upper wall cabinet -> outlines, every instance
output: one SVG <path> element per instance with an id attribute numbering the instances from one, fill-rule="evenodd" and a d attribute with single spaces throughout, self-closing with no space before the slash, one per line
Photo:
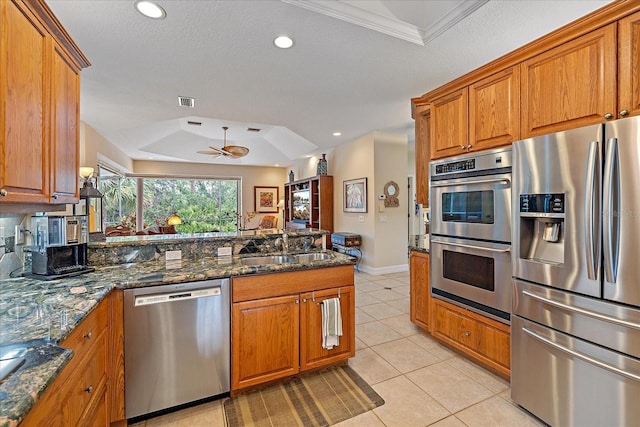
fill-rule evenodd
<path id="1" fill-rule="evenodd" d="M 428 207 L 429 199 L 429 172 L 430 150 L 430 107 L 427 105 L 421 105 L 416 107 L 415 116 L 415 154 L 416 170 L 415 175 L 416 203 L 422 204 L 424 207 Z"/>
<path id="2" fill-rule="evenodd" d="M 519 67 L 511 67 L 472 84 L 470 86 L 446 95 L 433 101 L 432 105 L 431 140 L 431 158 L 436 159 L 465 153 L 469 151 L 482 150 L 507 145 L 519 138 L 519 108 L 520 92 Z M 416 134 L 416 147 L 418 144 L 418 134 Z"/>
<path id="3" fill-rule="evenodd" d="M 506 70 L 497 73 L 471 85 L 469 89 L 469 138 L 470 150 L 481 150 L 506 145 L 519 139 L 520 120 L 519 113 L 520 91 L 519 67 L 512 67 Z"/>
<path id="4" fill-rule="evenodd" d="M 521 65 L 522 88 L 521 92 L 522 138 L 550 133 L 574 127 L 580 127 L 614 118 L 616 111 L 616 50 L 616 24 L 611 24 L 525 61 Z"/>
<path id="5" fill-rule="evenodd" d="M 42 0 L 12 0 L 0 2 L 0 36 L 2 76 L 0 80 L 0 186 L 0 210 L 3 204 L 59 204 L 76 202 L 78 198 L 79 81 L 81 68 L 88 66 L 88 62 Z"/>
<path id="6" fill-rule="evenodd" d="M 619 92 L 618 115 L 621 117 L 640 114 L 640 11 L 630 16 L 619 21 L 618 41 L 619 49 Z"/>
<path id="7" fill-rule="evenodd" d="M 431 153 L 431 158 L 435 159 L 464 153 L 468 148 L 468 88 L 464 88 L 446 95 L 433 101 L 431 107 L 431 130 L 430 137 Z"/>

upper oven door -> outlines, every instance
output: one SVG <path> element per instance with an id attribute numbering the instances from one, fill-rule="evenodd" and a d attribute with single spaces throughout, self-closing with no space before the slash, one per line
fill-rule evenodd
<path id="1" fill-rule="evenodd" d="M 431 182 L 431 220 L 430 224 L 431 234 L 436 235 L 510 243 L 511 239 L 511 173 L 507 172 L 493 175 L 487 175 L 441 180 Z"/>

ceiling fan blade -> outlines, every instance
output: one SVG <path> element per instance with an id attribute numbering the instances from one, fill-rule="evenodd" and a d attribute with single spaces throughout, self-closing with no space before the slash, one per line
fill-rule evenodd
<path id="1" fill-rule="evenodd" d="M 203 154 L 212 156 L 215 158 L 220 157 L 222 154 L 217 151 L 197 151 L 198 154 Z"/>

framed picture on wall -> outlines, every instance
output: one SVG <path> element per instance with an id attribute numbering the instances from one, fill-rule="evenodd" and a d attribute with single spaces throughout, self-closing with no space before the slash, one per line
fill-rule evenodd
<path id="1" fill-rule="evenodd" d="M 367 213 L 367 177 L 343 181 L 343 211 L 348 212 Z"/>
<path id="2" fill-rule="evenodd" d="M 254 208 L 255 212 L 260 213 L 278 213 L 279 191 L 279 187 L 268 187 L 254 186 Z"/>

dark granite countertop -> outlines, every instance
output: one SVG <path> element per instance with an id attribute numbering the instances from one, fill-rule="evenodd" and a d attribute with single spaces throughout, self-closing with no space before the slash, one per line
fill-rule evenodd
<path id="1" fill-rule="evenodd" d="M 429 253 L 429 235 L 412 235 L 409 239 L 409 250 L 418 252 Z"/>
<path id="2" fill-rule="evenodd" d="M 30 278 L 17 278 L 0 281 L 0 346 L 25 346 L 28 350 L 25 363 L 0 384 L 0 427 L 18 425 L 42 394 L 72 357 L 72 352 L 57 345 L 115 288 L 132 288 L 203 280 L 242 275 L 301 270 L 352 264 L 353 258 L 331 251 L 334 257 L 327 260 L 267 265 L 246 266 L 241 264 L 238 256 L 223 258 L 204 258 L 196 261 L 188 260 L 169 262 L 154 261 L 145 263 L 125 264 L 96 268 L 95 272 L 69 278 L 46 281 Z"/>

